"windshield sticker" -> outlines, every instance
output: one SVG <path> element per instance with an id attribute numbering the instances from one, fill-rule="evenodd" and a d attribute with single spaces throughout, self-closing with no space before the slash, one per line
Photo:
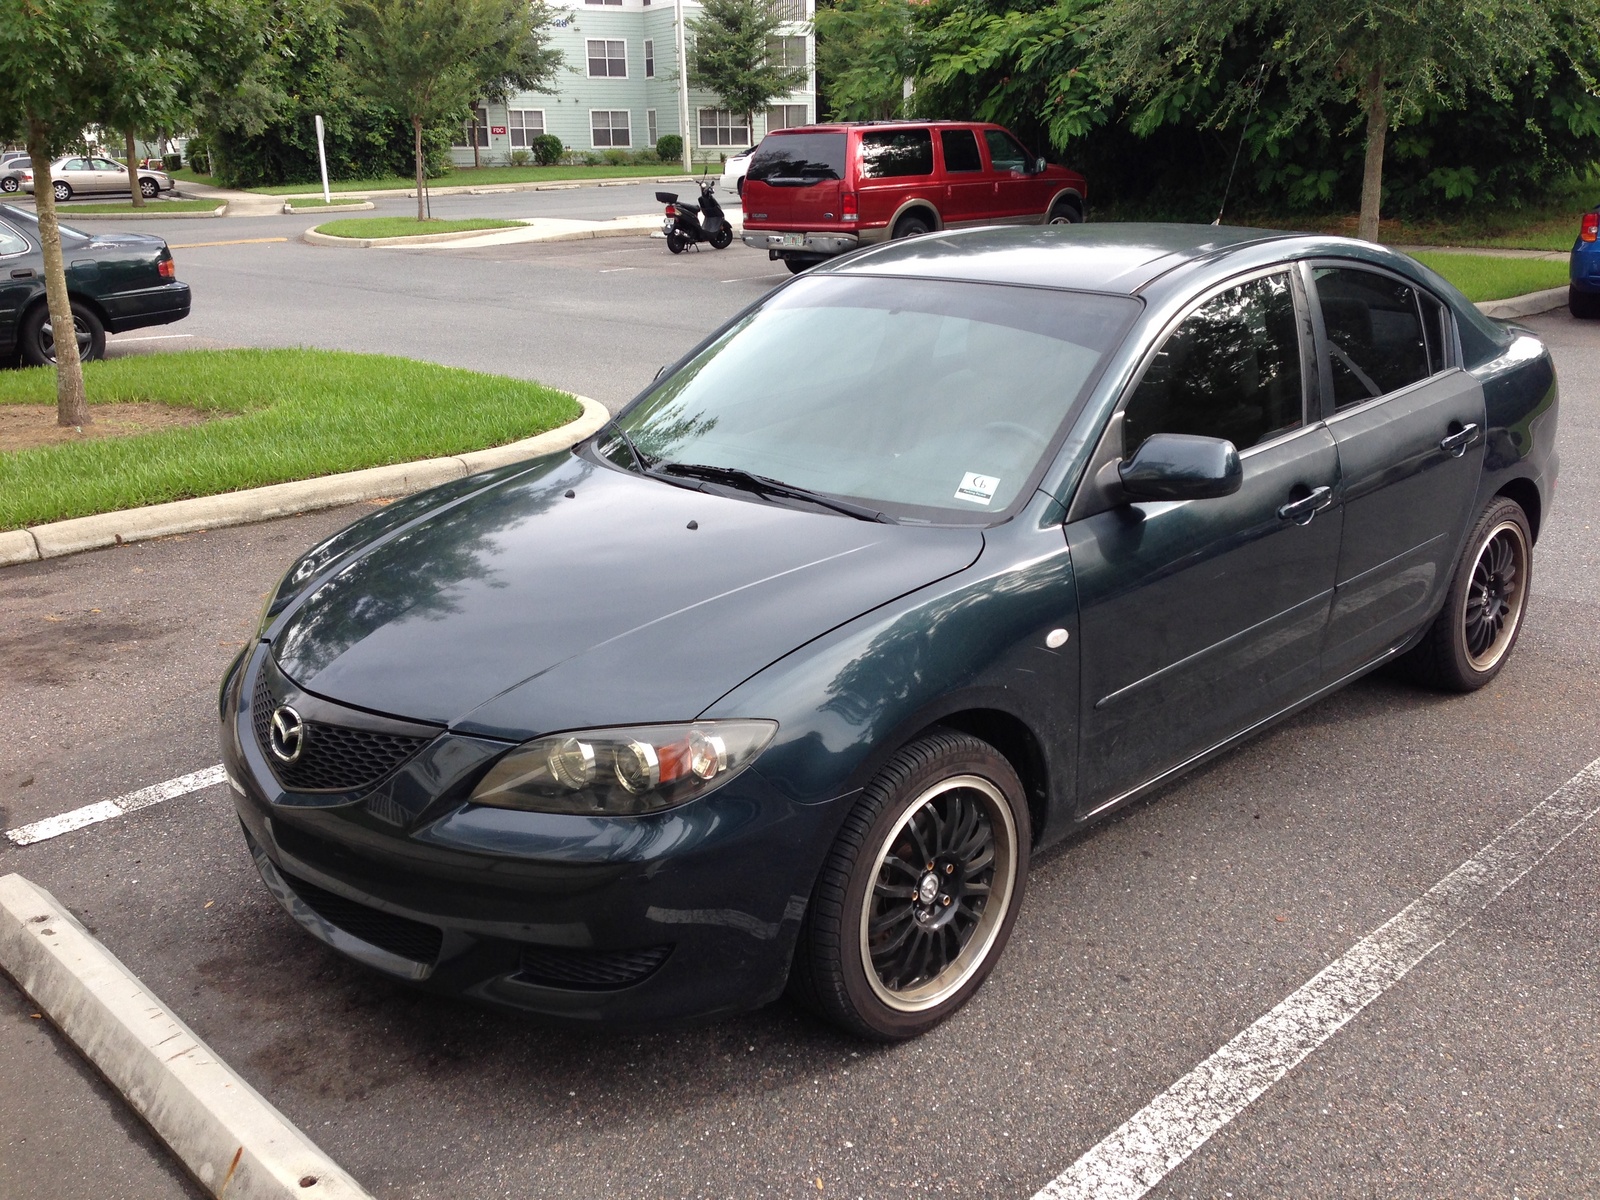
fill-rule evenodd
<path id="1" fill-rule="evenodd" d="M 955 498 L 987 506 L 992 500 L 998 487 L 999 478 L 968 472 L 963 478 L 955 493 Z"/>

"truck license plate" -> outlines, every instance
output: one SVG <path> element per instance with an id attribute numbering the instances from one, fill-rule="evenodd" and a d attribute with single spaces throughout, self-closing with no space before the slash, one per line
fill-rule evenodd
<path id="1" fill-rule="evenodd" d="M 806 236 L 802 233 L 784 233 L 782 237 L 781 245 L 785 247 L 802 247 Z"/>

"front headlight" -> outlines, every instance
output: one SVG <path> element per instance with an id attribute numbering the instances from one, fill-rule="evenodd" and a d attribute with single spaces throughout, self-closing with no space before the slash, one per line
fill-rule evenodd
<path id="1" fill-rule="evenodd" d="M 777 723 L 763 720 L 720 720 L 681 724 L 626 727 L 550 735 L 525 743 L 498 761 L 470 796 L 472 803 L 550 813 L 617 816 L 650 813 L 680 805 L 724 784 L 752 762 L 776 735 Z"/>

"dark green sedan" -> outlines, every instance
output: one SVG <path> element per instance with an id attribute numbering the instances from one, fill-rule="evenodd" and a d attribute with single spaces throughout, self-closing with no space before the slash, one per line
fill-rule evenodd
<path id="1" fill-rule="evenodd" d="M 81 360 L 90 361 L 104 356 L 107 334 L 178 321 L 190 315 L 190 286 L 176 280 L 175 263 L 165 240 L 144 234 L 89 234 L 64 225 L 60 227 L 63 258 Z M 25 365 L 47 365 L 55 362 L 55 333 L 46 301 L 43 257 L 36 213 L 13 205 L 0 205 L 0 362 L 19 356 Z"/>
<path id="2" fill-rule="evenodd" d="M 1031 855 L 1385 663 L 1441 690 L 1482 688 L 1506 665 L 1528 606 L 1533 550 L 1556 483 L 1557 382 L 1548 351 L 1531 333 L 1487 320 L 1442 278 L 1403 255 L 1353 240 L 1212 227 L 1072 225 L 927 234 L 835 260 L 779 288 L 705 340 L 586 443 L 397 502 L 316 546 L 285 577 L 221 689 L 222 750 L 251 855 L 273 896 L 314 937 L 392 977 L 577 1023 L 650 1023 L 741 1010 L 789 992 L 847 1030 L 880 1040 L 916 1036 L 964 1005 L 999 960 L 1019 910 Z"/>

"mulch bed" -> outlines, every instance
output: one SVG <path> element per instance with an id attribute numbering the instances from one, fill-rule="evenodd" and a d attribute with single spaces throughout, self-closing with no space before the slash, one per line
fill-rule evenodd
<path id="1" fill-rule="evenodd" d="M 79 427 L 63 427 L 56 424 L 56 407 L 44 405 L 0 405 L 0 452 L 22 450 L 108 437 L 123 437 L 166 429 L 200 424 L 225 414 L 148 402 L 91 404 L 92 423 Z"/>

